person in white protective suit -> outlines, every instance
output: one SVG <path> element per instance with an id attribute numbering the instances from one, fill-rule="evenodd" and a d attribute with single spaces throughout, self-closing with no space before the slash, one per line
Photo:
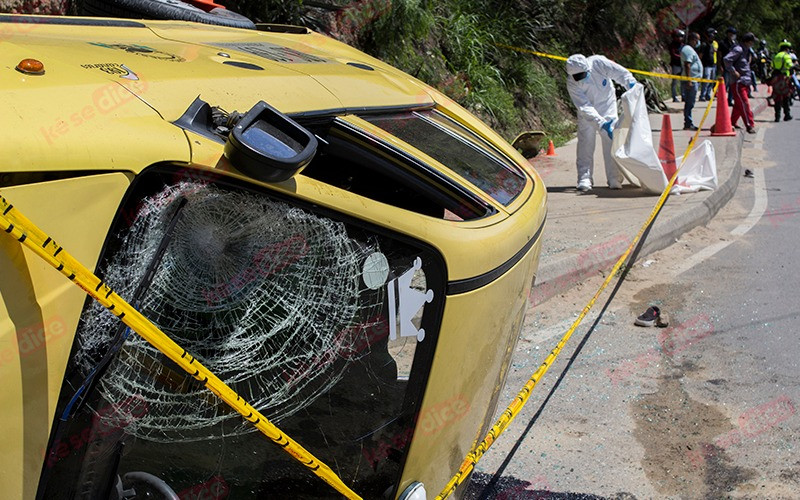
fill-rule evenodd
<path id="1" fill-rule="evenodd" d="M 573 54 L 566 60 L 567 82 L 567 89 L 572 100 L 578 111 L 578 128 L 577 165 L 578 178 L 577 189 L 582 192 L 591 191 L 593 184 L 593 161 L 596 134 L 600 132 L 605 167 L 609 188 L 620 189 L 623 177 L 613 158 L 611 151 L 614 127 L 618 119 L 616 96 L 612 81 L 622 85 L 627 89 L 632 88 L 637 82 L 627 69 L 601 55 L 586 56 L 579 54 Z"/>

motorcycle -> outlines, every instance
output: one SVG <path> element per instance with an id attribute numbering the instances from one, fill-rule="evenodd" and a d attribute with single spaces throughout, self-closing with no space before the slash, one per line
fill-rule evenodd
<path id="1" fill-rule="evenodd" d="M 757 77 L 762 83 L 766 84 L 771 77 L 772 61 L 771 55 L 768 50 L 764 49 L 758 52 L 756 56 L 755 67 L 754 69 Z"/>

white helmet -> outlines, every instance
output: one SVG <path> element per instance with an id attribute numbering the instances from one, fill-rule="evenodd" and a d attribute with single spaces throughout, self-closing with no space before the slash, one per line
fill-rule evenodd
<path id="1" fill-rule="evenodd" d="M 570 75 L 574 75 L 580 73 L 588 72 L 590 68 L 587 58 L 581 54 L 573 54 L 567 59 L 566 64 L 566 72 Z"/>

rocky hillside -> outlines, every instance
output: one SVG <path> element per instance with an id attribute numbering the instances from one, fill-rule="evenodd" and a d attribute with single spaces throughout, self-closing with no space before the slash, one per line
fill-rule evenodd
<path id="1" fill-rule="evenodd" d="M 9 13 L 48 14 L 56 15 L 65 13 L 66 9 L 67 0 L 0 0 L 0 12 Z"/>

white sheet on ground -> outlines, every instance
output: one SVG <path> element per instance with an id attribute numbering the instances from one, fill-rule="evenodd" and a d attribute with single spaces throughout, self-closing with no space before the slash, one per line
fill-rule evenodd
<path id="1" fill-rule="evenodd" d="M 703 190 L 715 190 L 718 186 L 718 181 L 716 168 L 715 151 L 713 145 L 710 141 L 706 140 L 697 146 L 691 151 L 682 167 L 680 168 L 676 182 L 671 191 L 671 194 L 675 194 L 692 193 Z M 680 165 L 682 157 L 675 160 Z"/>
<path id="2" fill-rule="evenodd" d="M 621 95 L 622 112 L 615 131 L 612 147 L 615 160 L 626 178 L 634 185 L 642 187 L 646 192 L 654 194 L 661 194 L 666 187 L 668 183 L 652 141 L 652 132 L 649 121 L 644 93 L 644 86 L 638 84 Z"/>

